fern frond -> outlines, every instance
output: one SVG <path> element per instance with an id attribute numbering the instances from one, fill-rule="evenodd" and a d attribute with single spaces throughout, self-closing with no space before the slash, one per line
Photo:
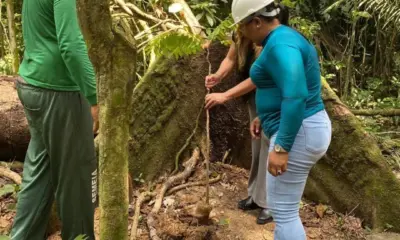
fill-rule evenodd
<path id="1" fill-rule="evenodd" d="M 395 26 L 399 26 L 400 22 L 400 0 L 357 0 L 359 8 L 363 8 L 367 11 L 373 13 L 378 14 L 379 18 L 385 22 L 386 27 L 389 23 L 395 25 Z"/>
<path id="2" fill-rule="evenodd" d="M 202 40 L 200 36 L 193 34 L 189 32 L 177 31 L 167 31 L 162 33 L 161 33 L 153 38 L 145 47 L 145 51 L 149 53 L 153 48 L 157 56 L 167 56 L 171 55 L 177 58 L 190 55 L 195 54 L 201 50 Z"/>
<path id="3" fill-rule="evenodd" d="M 228 44 L 227 37 L 228 33 L 232 32 L 234 28 L 232 25 L 233 24 L 233 20 L 231 16 L 229 16 L 229 17 L 222 21 L 212 32 L 208 34 L 208 39 L 212 41 L 219 41 L 223 43 L 224 44 Z"/>

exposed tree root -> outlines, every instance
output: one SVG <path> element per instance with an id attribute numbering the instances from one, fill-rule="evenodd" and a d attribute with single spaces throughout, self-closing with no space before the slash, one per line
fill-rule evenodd
<path id="1" fill-rule="evenodd" d="M 166 195 L 170 195 L 176 192 L 189 187 L 200 186 L 206 185 L 206 182 L 204 181 L 200 181 L 196 182 L 191 182 L 184 184 L 180 185 L 170 189 L 166 194 Z M 220 174 L 216 178 L 210 179 L 209 183 L 212 184 L 219 182 L 222 179 Z"/>
<path id="2" fill-rule="evenodd" d="M 161 207 L 164 196 L 167 190 L 171 187 L 177 184 L 178 182 L 186 180 L 190 176 L 194 170 L 198 162 L 200 155 L 200 151 L 197 147 L 193 152 L 192 157 L 187 161 L 183 164 L 185 168 L 183 172 L 171 177 L 165 182 L 157 196 L 157 198 L 152 210 L 147 217 L 147 224 L 149 231 L 149 233 L 151 240 L 162 240 L 157 236 L 157 232 L 155 226 L 155 222 L 154 215 L 158 213 Z"/>
<path id="3" fill-rule="evenodd" d="M 164 196 L 167 190 L 174 185 L 181 181 L 185 180 L 190 176 L 198 162 L 200 154 L 200 152 L 199 148 L 196 148 L 193 153 L 192 157 L 186 162 L 184 163 L 185 169 L 184 171 L 176 175 L 171 177 L 165 182 L 158 195 L 154 206 L 152 210 L 152 213 L 158 213 L 161 207 Z"/>
<path id="4" fill-rule="evenodd" d="M 188 147 L 191 141 L 191 140 L 195 134 L 198 128 L 199 124 L 200 117 L 202 114 L 204 107 L 204 105 L 203 105 L 200 110 L 197 117 L 196 122 L 195 128 L 193 130 L 190 136 L 187 138 L 185 143 L 179 151 L 176 156 L 175 161 L 175 168 L 171 175 L 175 175 L 178 172 L 179 168 L 179 159 L 184 150 Z"/>
<path id="5" fill-rule="evenodd" d="M 5 167 L 1 166 L 0 167 L 0 176 L 5 177 L 11 180 L 17 184 L 20 185 L 22 183 L 22 179 L 20 175 L 16 173 Z"/>
<path id="6" fill-rule="evenodd" d="M 385 117 L 387 117 L 400 116 L 400 109 L 362 109 L 360 110 L 351 110 L 352 113 L 356 115 L 363 116 L 374 116 L 379 115 Z"/>
<path id="7" fill-rule="evenodd" d="M 150 239 L 153 240 L 160 240 L 162 239 L 157 236 L 157 232 L 155 226 L 155 222 L 152 211 L 147 217 L 147 224 L 149 231 Z"/>
<path id="8" fill-rule="evenodd" d="M 139 221 L 140 212 L 141 206 L 144 202 L 148 201 L 153 197 L 155 196 L 155 193 L 151 192 L 145 192 L 141 193 L 137 200 L 135 207 L 135 213 L 133 219 L 134 219 L 132 225 L 131 229 L 130 240 L 136 240 L 137 238 L 137 229 Z"/>

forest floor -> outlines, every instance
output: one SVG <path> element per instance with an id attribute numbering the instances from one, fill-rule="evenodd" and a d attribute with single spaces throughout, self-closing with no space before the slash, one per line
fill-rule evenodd
<path id="1" fill-rule="evenodd" d="M 198 202 L 204 199 L 205 186 L 187 188 L 165 197 L 160 211 L 156 218 L 156 227 L 158 236 L 162 239 L 186 239 L 195 240 L 199 239 L 244 240 L 273 240 L 274 222 L 263 225 L 256 225 L 257 211 L 244 212 L 237 209 L 237 202 L 247 196 L 247 187 L 248 171 L 229 165 L 219 163 L 210 165 L 213 177 L 221 174 L 221 180 L 211 185 L 210 192 L 210 202 L 212 206 L 211 219 L 207 224 L 201 224 L 190 214 Z M 390 240 L 400 239 L 400 236 L 387 233 L 381 236 L 368 236 L 368 231 L 363 229 L 361 220 L 350 215 L 345 215 L 334 212 L 329 206 L 303 201 L 301 205 L 300 215 L 307 232 L 308 239 L 334 240 L 343 239 L 355 240 L 359 239 Z M 15 195 L 10 191 L 4 191 L 11 181 L 0 177 L 0 234 L 5 235 L 9 233 L 15 213 Z M 144 240 L 150 239 L 145 219 L 151 209 L 154 202 L 150 201 L 142 206 L 137 235 L 137 239 Z M 199 165 L 187 182 L 193 182 L 202 180 L 204 172 L 203 167 Z M 96 236 L 99 232 L 99 210 L 96 208 L 95 223 Z M 55 232 L 48 240 L 60 240 L 59 232 Z M 131 221 L 133 216 L 133 211 L 130 211 Z M 21 169 L 15 171 L 20 173 Z"/>

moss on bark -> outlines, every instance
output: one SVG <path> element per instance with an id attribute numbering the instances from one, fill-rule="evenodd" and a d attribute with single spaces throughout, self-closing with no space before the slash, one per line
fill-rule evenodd
<path id="1" fill-rule="evenodd" d="M 205 76 L 208 75 L 208 63 L 206 59 L 206 51 L 194 56 L 177 61 L 173 59 L 157 59 L 143 79 L 135 88 L 133 95 L 133 101 L 132 105 L 133 113 L 130 130 L 131 134 L 130 145 L 130 172 L 134 178 L 141 174 L 147 179 L 152 179 L 164 171 L 173 169 L 176 155 L 194 129 L 197 116 L 203 105 L 206 92 L 204 85 Z M 250 139 L 247 108 L 242 101 L 236 100 L 211 110 L 211 136 L 213 144 L 211 161 L 220 161 L 227 150 L 232 149 L 231 155 L 234 162 L 242 166 L 250 167 L 251 159 Z M 227 52 L 227 48 L 218 44 L 212 44 L 210 51 L 213 71 L 216 71 Z M 200 144 L 204 140 L 205 114 L 202 114 L 199 125 L 193 144 Z M 235 85 L 237 75 L 234 74 L 225 80 L 223 85 L 214 91 L 219 92 Z M 191 151 L 189 146 L 181 158 L 188 157 Z"/>
<path id="2" fill-rule="evenodd" d="M 321 159 L 311 172 L 305 193 L 308 198 L 314 200 L 320 200 L 328 203 L 341 212 L 348 212 L 352 211 L 358 216 L 364 219 L 366 223 L 375 228 L 383 228 L 388 224 L 394 226 L 393 230 L 400 231 L 400 183 L 391 171 L 374 138 L 364 131 L 361 123 L 339 99 L 325 81 L 323 92 L 326 107 L 332 121 L 333 129 L 333 136 L 331 145 L 325 158 Z"/>
<path id="3" fill-rule="evenodd" d="M 78 6 L 81 26 L 88 44 L 89 54 L 96 72 L 98 91 L 98 101 L 100 113 L 100 130 L 98 143 L 99 151 L 99 180 L 100 220 L 100 239 L 114 239 L 123 240 L 128 239 L 128 163 L 129 153 L 128 149 L 129 133 L 129 124 L 131 105 L 136 63 L 136 49 L 132 42 L 126 38 L 120 25 L 112 25 L 108 0 L 78 0 Z"/>

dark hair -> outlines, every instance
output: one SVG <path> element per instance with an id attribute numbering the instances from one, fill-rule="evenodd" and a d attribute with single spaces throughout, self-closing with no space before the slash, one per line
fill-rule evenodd
<path id="1" fill-rule="evenodd" d="M 288 26 L 289 26 L 289 10 L 287 7 L 280 3 L 279 4 L 273 3 L 269 4 L 271 5 L 266 6 L 266 11 L 270 12 L 276 10 L 274 9 L 279 9 L 280 11 L 278 15 L 273 17 L 259 16 L 269 22 L 274 21 L 272 20 L 277 19 L 279 20 L 281 24 Z"/>
<path id="2" fill-rule="evenodd" d="M 280 10 L 280 14 L 279 12 L 278 18 L 281 24 L 288 26 L 289 26 L 289 19 L 290 15 L 289 12 L 289 8 L 284 5 L 280 3 L 279 5 L 278 3 L 278 7 Z"/>

